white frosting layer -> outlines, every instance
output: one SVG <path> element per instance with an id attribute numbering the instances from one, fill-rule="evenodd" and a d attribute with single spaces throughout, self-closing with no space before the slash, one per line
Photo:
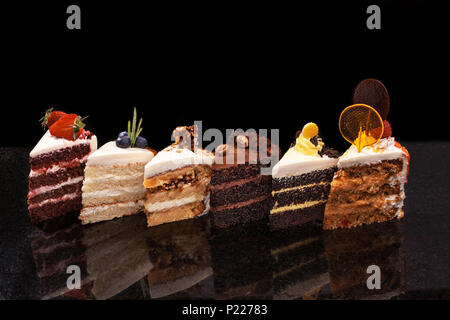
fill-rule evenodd
<path id="1" fill-rule="evenodd" d="M 359 153 L 357 149 L 353 144 L 339 159 L 338 168 L 342 168 L 360 165 L 363 164 L 369 164 L 378 162 L 386 160 L 390 160 L 397 159 L 403 157 L 407 157 L 402 149 L 395 146 L 395 139 L 392 137 L 389 138 L 381 139 L 375 144 L 371 146 L 364 147 Z"/>
<path id="2" fill-rule="evenodd" d="M 148 211 L 152 212 L 180 206 L 197 201 L 198 201 L 198 196 L 194 195 L 193 196 L 172 200 L 160 202 L 153 203 L 149 204 L 150 203 L 145 203 L 145 207 Z"/>
<path id="3" fill-rule="evenodd" d="M 144 177 L 148 178 L 167 171 L 178 169 L 183 167 L 197 164 L 201 164 L 212 165 L 214 160 L 213 154 L 206 152 L 200 149 L 195 153 L 188 149 L 180 148 L 176 148 L 172 146 L 169 146 L 157 154 L 145 167 L 145 172 Z"/>
<path id="4" fill-rule="evenodd" d="M 102 165 L 106 166 L 119 165 L 123 165 L 131 163 L 146 163 L 150 161 L 154 156 L 153 152 L 146 149 L 138 148 L 123 148 L 117 147 L 115 141 L 112 141 L 105 144 L 100 148 L 89 156 L 87 161 L 87 165 Z"/>
<path id="5" fill-rule="evenodd" d="M 62 138 L 55 137 L 50 134 L 49 129 L 40 140 L 30 153 L 30 157 L 35 157 L 42 154 L 65 148 L 67 148 L 82 144 L 90 144 L 91 152 L 95 151 L 97 148 L 97 139 L 95 135 L 92 136 L 91 139 L 77 139 L 73 141 Z"/>
<path id="6" fill-rule="evenodd" d="M 300 152 L 296 151 L 294 147 L 291 147 L 285 154 L 279 162 L 273 167 L 272 172 L 272 176 L 276 178 L 295 176 L 317 170 L 323 170 L 335 166 L 339 160 L 336 158 L 331 158 L 325 155 L 322 157 L 314 155 L 305 155 Z"/>

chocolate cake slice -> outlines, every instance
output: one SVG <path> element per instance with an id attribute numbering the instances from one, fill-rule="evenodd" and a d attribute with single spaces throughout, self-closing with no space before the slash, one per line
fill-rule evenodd
<path id="1" fill-rule="evenodd" d="M 243 224 L 267 218 L 272 203 L 271 196 L 272 180 L 270 175 L 263 174 L 262 169 L 268 167 L 271 156 L 276 151 L 278 155 L 278 147 L 271 144 L 271 141 L 265 137 L 259 136 L 256 133 L 249 136 L 241 135 L 236 135 L 232 136 L 229 143 L 219 146 L 216 150 L 215 164 L 213 164 L 210 191 L 211 189 L 211 214 L 213 227 L 223 228 L 239 224 Z"/>
<path id="2" fill-rule="evenodd" d="M 318 134 L 318 129 L 315 124 L 310 123 L 305 125 L 301 133 L 297 135 L 296 144 L 291 147 L 282 158 L 274 167 L 272 173 L 272 193 L 274 204 L 270 214 L 270 225 L 272 230 L 280 229 L 312 222 L 321 224 L 323 220 L 323 216 L 325 205 L 327 201 L 330 189 L 330 183 L 337 168 L 336 165 L 338 160 L 339 152 L 325 146 Z"/>

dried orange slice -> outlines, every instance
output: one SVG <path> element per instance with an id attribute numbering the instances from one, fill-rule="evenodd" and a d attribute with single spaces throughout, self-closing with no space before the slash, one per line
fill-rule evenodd
<path id="1" fill-rule="evenodd" d="M 315 123 L 309 122 L 303 127 L 302 132 L 303 137 L 307 139 L 310 139 L 317 135 L 318 135 L 319 129 L 317 125 Z"/>
<path id="2" fill-rule="evenodd" d="M 365 147 L 375 144 L 383 136 L 384 128 L 383 121 L 379 113 L 371 106 L 364 104 L 355 104 L 345 108 L 342 112 L 339 119 L 339 129 L 342 135 L 346 140 L 355 145 L 359 152 Z"/>

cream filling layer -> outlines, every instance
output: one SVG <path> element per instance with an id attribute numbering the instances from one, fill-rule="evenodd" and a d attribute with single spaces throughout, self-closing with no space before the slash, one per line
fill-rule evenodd
<path id="1" fill-rule="evenodd" d="M 103 182 L 114 181 L 129 180 L 134 179 L 138 180 L 138 179 L 142 180 L 142 183 L 144 181 L 144 177 L 143 172 L 131 175 L 123 175 L 121 176 L 110 174 L 100 177 L 90 178 L 86 178 L 85 182 L 90 182 L 101 183 Z"/>
<path id="2" fill-rule="evenodd" d="M 84 198 L 82 199 L 94 198 L 98 198 L 111 197 L 120 196 L 125 194 L 136 193 L 144 193 L 145 191 L 145 187 L 143 186 L 138 186 L 136 187 L 127 187 L 119 189 L 115 189 L 98 191 L 83 193 L 82 197 Z"/>
<path id="3" fill-rule="evenodd" d="M 55 190 L 64 186 L 81 182 L 83 180 L 83 176 L 80 176 L 75 178 L 71 178 L 62 183 L 54 185 L 46 186 L 44 186 L 30 190 L 28 197 L 30 198 L 36 195 L 54 190 Z"/>
<path id="4" fill-rule="evenodd" d="M 147 211 L 151 212 L 156 211 L 160 211 L 166 209 L 180 206 L 193 202 L 198 201 L 198 197 L 196 195 L 192 195 L 192 196 L 174 200 L 160 202 L 152 203 L 151 204 L 145 203 L 145 207 Z"/>
<path id="5" fill-rule="evenodd" d="M 326 203 L 327 200 L 318 200 L 316 201 L 309 201 L 299 204 L 285 206 L 273 209 L 270 212 L 270 214 L 272 214 L 284 211 L 291 210 L 296 210 L 314 206 L 318 204 Z"/>
<path id="6" fill-rule="evenodd" d="M 89 207 L 83 208 L 80 214 L 84 216 L 88 215 L 97 214 L 111 209 L 112 208 L 128 208 L 139 207 L 143 208 L 144 206 L 144 200 L 140 200 L 136 202 L 133 202 L 135 201 L 111 204 L 107 204 L 99 206 Z"/>
<path id="7" fill-rule="evenodd" d="M 29 177 L 33 177 L 41 175 L 46 174 L 54 173 L 62 169 L 69 167 L 74 167 L 86 162 L 89 155 L 85 155 L 83 158 L 79 159 L 74 159 L 70 161 L 62 162 L 59 163 L 51 166 L 45 169 L 44 168 L 37 170 L 31 170 L 29 176 Z"/>
<path id="8" fill-rule="evenodd" d="M 300 191 L 304 189 L 316 186 L 325 185 L 329 184 L 329 182 L 321 182 L 317 183 L 314 183 L 306 185 L 299 186 L 287 188 L 275 191 L 272 191 L 272 195 L 278 194 L 279 193 L 291 191 L 296 190 Z"/>
<path id="9" fill-rule="evenodd" d="M 76 198 L 78 195 L 77 193 L 73 193 L 71 194 L 67 194 L 63 196 L 58 198 L 48 199 L 38 203 L 30 205 L 29 208 L 32 208 L 44 205 L 48 203 L 56 203 L 58 202 Z"/>

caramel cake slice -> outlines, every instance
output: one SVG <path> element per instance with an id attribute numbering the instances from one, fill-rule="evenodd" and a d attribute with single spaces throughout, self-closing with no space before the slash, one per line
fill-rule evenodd
<path id="1" fill-rule="evenodd" d="M 304 127 L 301 133 L 297 134 L 296 144 L 291 147 L 282 158 L 274 167 L 272 171 L 272 187 L 273 207 L 269 214 L 271 230 L 286 228 L 292 226 L 313 222 L 321 224 L 323 220 L 323 213 L 330 189 L 330 184 L 336 170 L 337 158 L 339 154 L 336 150 L 326 147 L 318 135 L 318 127 L 313 123 L 308 123 Z"/>
<path id="2" fill-rule="evenodd" d="M 395 218 L 400 219 L 404 216 L 402 209 L 405 196 L 404 185 L 407 179 L 409 160 L 409 153 L 392 137 L 380 139 L 376 144 L 365 147 L 359 152 L 354 144 L 341 156 L 337 165 L 338 169 L 331 184 L 331 189 L 329 199 L 325 209 L 324 229 L 349 228 L 371 223 L 388 221 Z"/>
<path id="3" fill-rule="evenodd" d="M 84 169 L 89 154 L 97 149 L 97 137 L 88 131 L 85 131 L 75 139 L 70 140 L 63 137 L 55 136 L 48 130 L 33 149 L 30 153 L 29 158 L 30 167 L 29 182 L 29 192 L 27 197 L 28 209 L 32 223 L 38 223 L 70 213 L 81 209 L 81 189 L 83 181 Z"/>
<path id="4" fill-rule="evenodd" d="M 209 209 L 209 187 L 211 176 L 211 166 L 214 160 L 214 155 L 201 149 L 197 149 L 195 152 L 180 143 L 176 143 L 160 151 L 145 167 L 144 185 L 147 190 L 144 205 L 147 218 L 148 226 L 152 226 L 175 221 L 193 218 L 205 212 Z"/>
<path id="5" fill-rule="evenodd" d="M 85 170 L 85 177 L 82 189 L 82 203 L 83 207 L 79 218 L 83 224 L 93 223 L 131 215 L 142 212 L 144 208 L 145 188 L 143 185 L 144 177 L 144 166 L 154 157 L 154 152 L 147 149 L 134 147 L 122 148 L 117 146 L 115 140 L 107 143 L 89 156 L 87 162 Z"/>

